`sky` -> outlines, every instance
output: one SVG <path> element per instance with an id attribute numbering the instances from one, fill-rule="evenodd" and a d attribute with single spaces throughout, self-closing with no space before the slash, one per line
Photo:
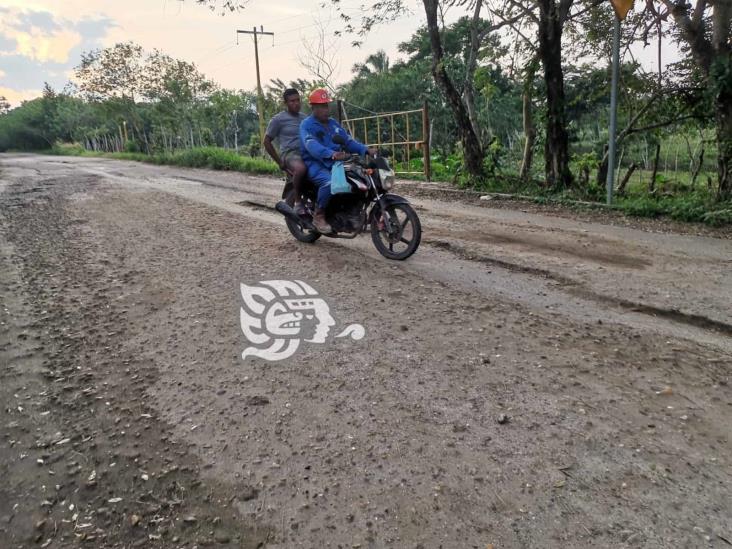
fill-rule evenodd
<path id="1" fill-rule="evenodd" d="M 190 0 L 56 0 L 0 0 L 0 93 L 13 105 L 40 95 L 45 81 L 55 89 L 61 89 L 73 76 L 73 69 L 79 64 L 82 52 L 113 45 L 118 42 L 131 40 L 150 50 L 156 48 L 173 57 L 195 63 L 204 74 L 226 88 L 251 90 L 257 85 L 252 36 L 240 35 L 237 46 L 237 29 L 250 30 L 255 26 L 276 35 L 260 37 L 259 50 L 262 85 L 275 77 L 286 81 L 310 77 L 298 60 L 304 55 L 303 40 L 317 44 L 320 27 L 326 29 L 326 43 L 334 42 L 332 50 L 337 56 L 336 82 L 348 81 L 353 64 L 379 49 L 384 49 L 393 60 L 398 58 L 397 44 L 408 38 L 425 19 L 419 11 L 399 21 L 380 28 L 368 37 L 361 48 L 351 46 L 352 37 L 335 38 L 332 34 L 340 24 L 336 13 L 320 6 L 323 0 L 278 0 L 274 2 L 252 0 L 240 12 L 213 11 Z"/>
<path id="2" fill-rule="evenodd" d="M 55 89 L 61 89 L 73 76 L 73 68 L 79 64 L 82 52 L 113 45 L 118 42 L 133 40 L 148 50 L 158 49 L 173 57 L 195 63 L 204 74 L 225 88 L 252 90 L 256 85 L 253 41 L 250 36 L 241 35 L 237 43 L 236 29 L 250 30 L 255 26 L 276 35 L 261 37 L 259 50 L 262 85 L 277 77 L 285 81 L 311 77 L 298 59 L 304 55 L 303 41 L 317 43 L 319 30 L 323 27 L 337 59 L 337 69 L 332 79 L 337 83 L 348 81 L 353 64 L 379 49 L 384 49 L 393 61 L 399 58 L 398 44 L 408 39 L 425 20 L 419 2 L 411 0 L 412 14 L 373 30 L 359 49 L 351 45 L 352 37 L 335 38 L 331 35 L 340 25 L 336 12 L 320 6 L 324 0 L 250 0 L 242 11 L 224 13 L 197 4 L 192 0 L 54 0 L 0 0 L 0 93 L 13 105 L 40 95 L 45 81 Z M 653 52 L 639 52 L 652 66 Z"/>

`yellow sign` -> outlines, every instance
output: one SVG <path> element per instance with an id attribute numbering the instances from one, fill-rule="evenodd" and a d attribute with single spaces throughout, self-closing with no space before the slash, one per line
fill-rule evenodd
<path id="1" fill-rule="evenodd" d="M 622 21 L 625 19 L 628 13 L 632 8 L 635 0 L 610 0 L 613 7 L 619 20 Z"/>

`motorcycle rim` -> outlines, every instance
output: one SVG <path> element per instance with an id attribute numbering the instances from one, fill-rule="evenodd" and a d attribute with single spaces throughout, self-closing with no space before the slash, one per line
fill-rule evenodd
<path id="1" fill-rule="evenodd" d="M 321 233 L 314 230 L 305 229 L 300 225 L 289 218 L 285 217 L 285 221 L 289 231 L 298 241 L 306 243 L 313 243 L 321 237 Z M 294 189 L 287 194 L 286 201 L 290 207 L 294 207 L 295 197 L 295 192 Z"/>
<path id="2" fill-rule="evenodd" d="M 396 260 L 404 260 L 411 256 L 417 249 L 421 240 L 421 225 L 417 214 L 409 204 L 394 204 L 388 206 L 378 219 L 374 219 L 371 225 L 372 241 L 379 252 L 386 258 Z"/>

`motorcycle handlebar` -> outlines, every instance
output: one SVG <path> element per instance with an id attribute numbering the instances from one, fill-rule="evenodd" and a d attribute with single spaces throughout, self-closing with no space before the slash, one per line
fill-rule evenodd
<path id="1" fill-rule="evenodd" d="M 342 161 L 343 162 L 353 162 L 363 166 L 365 166 L 368 164 L 367 155 L 362 156 L 357 154 L 347 153 Z"/>

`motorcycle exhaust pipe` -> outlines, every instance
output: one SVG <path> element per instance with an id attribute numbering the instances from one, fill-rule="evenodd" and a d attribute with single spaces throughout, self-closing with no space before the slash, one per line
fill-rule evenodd
<path id="1" fill-rule="evenodd" d="M 311 224 L 304 220 L 284 201 L 279 201 L 275 206 L 275 210 L 283 215 L 300 226 L 304 228 L 310 229 L 312 228 Z"/>

